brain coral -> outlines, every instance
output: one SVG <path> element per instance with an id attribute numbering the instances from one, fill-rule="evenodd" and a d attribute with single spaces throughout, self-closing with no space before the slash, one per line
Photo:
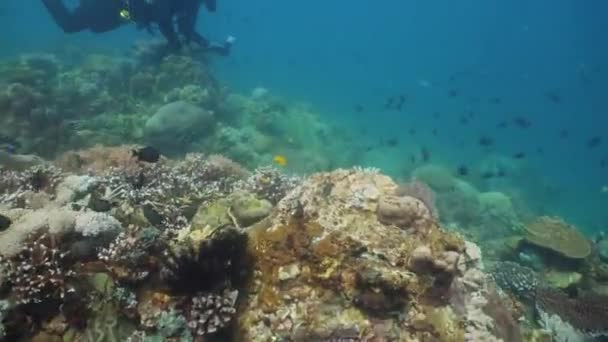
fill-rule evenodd
<path id="1" fill-rule="evenodd" d="M 587 239 L 573 226 L 558 218 L 543 216 L 530 223 L 525 226 L 525 239 L 532 244 L 552 250 L 568 258 L 577 259 L 582 259 L 587 257 L 591 251 L 591 247 Z"/>

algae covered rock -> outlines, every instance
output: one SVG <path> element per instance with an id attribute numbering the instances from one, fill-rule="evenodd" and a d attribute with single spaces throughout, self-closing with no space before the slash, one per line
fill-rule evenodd
<path id="1" fill-rule="evenodd" d="M 248 232 L 251 252 L 255 261 L 249 296 L 244 298 L 238 324 L 243 328 L 240 340 L 253 341 L 284 340 L 304 341 L 340 339 L 348 340 L 354 336 L 365 336 L 371 340 L 423 340 L 438 329 L 451 328 L 452 332 L 445 332 L 446 336 L 462 337 L 464 333 L 461 328 L 465 322 L 460 315 L 433 315 L 434 309 L 429 307 L 425 318 L 421 307 L 422 300 L 445 292 L 451 279 L 479 263 L 479 250 L 466 254 L 465 244 L 458 236 L 443 231 L 420 201 L 412 198 L 394 196 L 397 186 L 391 179 L 372 170 L 357 169 L 315 174 L 309 177 L 277 204 L 266 225 L 253 226 Z M 424 258 L 433 264 L 435 272 L 414 273 L 407 268 L 418 246 L 424 246 Z M 425 233 L 417 235 L 397 226 L 396 222 Z M 416 220 L 424 218 L 424 230 L 417 229 Z"/>
<path id="2" fill-rule="evenodd" d="M 273 205 L 267 200 L 261 199 L 263 200 L 258 199 L 255 195 L 247 193 L 239 193 L 234 196 L 232 202 L 232 212 L 240 226 L 248 226 L 257 222 L 268 216 L 273 208 Z"/>
<path id="3" fill-rule="evenodd" d="M 553 251 L 562 256 L 572 259 L 583 259 L 590 255 L 591 251 L 591 246 L 588 240 L 574 226 L 570 225 L 558 218 L 543 216 L 530 223 L 525 226 L 525 237 L 526 241 L 534 245 Z"/>

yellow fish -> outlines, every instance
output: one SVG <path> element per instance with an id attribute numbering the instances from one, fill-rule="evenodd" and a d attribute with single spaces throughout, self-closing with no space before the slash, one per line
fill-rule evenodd
<path id="1" fill-rule="evenodd" d="M 281 155 L 275 155 L 273 159 L 273 162 L 283 167 L 287 165 L 287 160 L 285 156 Z"/>

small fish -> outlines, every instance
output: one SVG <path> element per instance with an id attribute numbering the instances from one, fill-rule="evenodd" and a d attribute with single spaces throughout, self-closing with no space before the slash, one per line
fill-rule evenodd
<path id="1" fill-rule="evenodd" d="M 469 123 L 469 119 L 467 117 L 463 116 L 461 116 L 459 120 L 459 123 L 463 125 L 465 125 Z"/>
<path id="2" fill-rule="evenodd" d="M 494 177 L 495 175 L 494 173 L 490 171 L 486 171 L 481 174 L 481 177 L 484 179 L 489 179 Z"/>
<path id="3" fill-rule="evenodd" d="M 556 104 L 560 104 L 562 100 L 562 98 L 558 90 L 550 90 L 545 93 L 545 97 L 550 101 Z"/>
<path id="4" fill-rule="evenodd" d="M 588 140 L 587 145 L 588 148 L 594 148 L 598 146 L 602 143 L 602 138 L 599 136 L 594 136 Z"/>
<path id="5" fill-rule="evenodd" d="M 429 162 L 431 155 L 430 156 L 430 152 L 427 147 L 422 147 L 420 153 L 421 151 L 421 158 L 423 162 Z"/>
<path id="6" fill-rule="evenodd" d="M 409 134 L 411 135 L 415 135 L 416 133 L 416 129 L 412 128 L 409 129 Z"/>
<path id="7" fill-rule="evenodd" d="M 491 137 L 485 136 L 481 136 L 478 142 L 478 143 L 480 146 L 487 147 L 494 145 L 494 141 Z"/>
<path id="8" fill-rule="evenodd" d="M 160 157 L 160 153 L 156 148 L 149 146 L 147 146 L 136 150 L 132 150 L 134 158 L 135 157 L 140 161 L 151 163 L 155 163 L 159 161 Z"/>
<path id="9" fill-rule="evenodd" d="M 494 97 L 489 99 L 489 103 L 492 104 L 498 105 L 502 103 L 502 99 L 499 97 Z"/>
<path id="10" fill-rule="evenodd" d="M 386 140 L 386 144 L 390 147 L 395 147 L 399 145 L 399 141 L 398 138 L 394 137 Z"/>
<path id="11" fill-rule="evenodd" d="M 508 123 L 505 121 L 503 121 L 498 124 L 497 125 L 498 128 L 506 128 L 508 127 Z"/>
<path id="12" fill-rule="evenodd" d="M 519 117 L 514 118 L 513 123 L 518 127 L 524 129 L 529 128 L 532 124 L 527 118 L 519 116 Z"/>
<path id="13" fill-rule="evenodd" d="M 469 174 L 469 170 L 467 166 L 465 165 L 459 165 L 457 169 L 457 173 L 459 176 L 463 176 L 463 177 L 468 175 Z"/>
<path id="14" fill-rule="evenodd" d="M 287 164 L 287 160 L 285 156 L 281 155 L 275 155 L 273 158 L 273 162 L 283 167 L 285 167 Z"/>
<path id="15" fill-rule="evenodd" d="M 393 106 L 395 101 L 395 98 L 391 96 L 392 97 L 388 97 L 386 100 L 384 107 L 386 110 L 391 109 L 392 109 Z"/>
<path id="16" fill-rule="evenodd" d="M 358 104 L 354 107 L 355 112 L 360 113 L 362 113 L 364 111 L 364 107 L 362 105 Z"/>
<path id="17" fill-rule="evenodd" d="M 457 97 L 459 95 L 459 91 L 456 89 L 450 89 L 448 92 L 448 96 L 452 98 Z"/>
<path id="18" fill-rule="evenodd" d="M 562 129 L 559 133 L 559 137 L 562 139 L 567 139 L 569 136 L 569 131 L 565 129 Z"/>
<path id="19" fill-rule="evenodd" d="M 432 131 L 433 136 L 437 136 L 438 134 L 438 132 L 436 128 L 433 128 Z"/>
<path id="20" fill-rule="evenodd" d="M 519 152 L 513 155 L 514 160 L 515 159 L 522 159 L 526 157 L 525 153 L 521 152 Z"/>

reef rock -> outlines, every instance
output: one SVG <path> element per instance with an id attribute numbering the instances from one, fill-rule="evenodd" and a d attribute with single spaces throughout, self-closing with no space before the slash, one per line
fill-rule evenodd
<path id="1" fill-rule="evenodd" d="M 483 305 L 475 307 L 475 314 L 468 311 L 473 305 L 464 305 L 463 315 L 447 314 L 438 318 L 437 312 L 452 312 L 445 305 L 436 307 L 429 304 L 428 299 L 448 297 L 450 284 L 458 279 L 460 295 L 480 301 L 487 278 L 480 269 L 481 265 L 479 249 L 474 244 L 466 244 L 460 237 L 442 230 L 420 201 L 406 197 L 396 199 L 397 204 L 390 207 L 387 198 L 393 199 L 397 185 L 388 177 L 371 170 L 354 169 L 312 175 L 280 201 L 267 221 L 253 226 L 248 230 L 250 250 L 254 257 L 253 279 L 242 304 L 238 320 L 242 333 L 238 340 L 255 341 L 284 340 L 305 341 L 348 340 L 360 338 L 366 340 L 422 341 L 441 334 L 454 341 L 463 340 L 466 332 L 475 337 L 493 337 L 493 332 L 488 329 L 494 320 L 480 310 Z M 421 263 L 429 262 L 435 269 L 408 269 L 417 257 Z M 470 288 L 477 285 L 480 289 L 472 295 Z M 471 317 L 488 324 L 481 326 Z M 395 222 L 412 229 L 401 229 Z M 447 326 L 453 330 L 437 332 Z"/>

